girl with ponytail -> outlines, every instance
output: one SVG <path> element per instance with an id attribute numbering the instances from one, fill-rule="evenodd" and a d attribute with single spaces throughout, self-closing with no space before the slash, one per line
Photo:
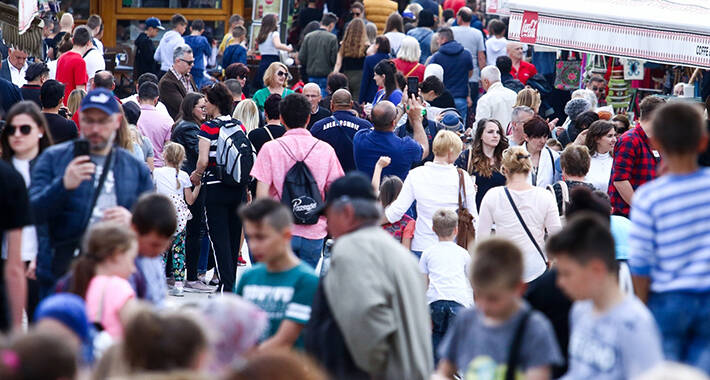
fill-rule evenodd
<path id="1" fill-rule="evenodd" d="M 129 227 L 113 222 L 98 222 L 90 228 L 84 241 L 84 254 L 78 257 L 74 263 L 71 287 L 71 292 L 80 296 L 86 300 L 86 307 L 89 320 L 115 339 L 122 337 L 121 312 L 129 301 L 135 298 L 135 293 L 127 279 L 135 270 L 134 262 L 137 254 L 137 240 L 136 235 Z"/>
<path id="2" fill-rule="evenodd" d="M 192 205 L 198 196 L 201 185 L 193 187 L 190 181 L 188 173 L 180 169 L 185 159 L 185 150 L 182 144 L 171 142 L 164 146 L 163 155 L 165 166 L 155 169 L 153 174 L 157 192 L 169 196 L 175 207 L 178 220 L 177 227 L 172 245 L 165 255 L 167 271 L 172 273 L 175 283 L 174 288 L 170 290 L 170 294 L 176 296 L 183 296 L 183 289 L 185 262 L 185 227 L 187 222 L 192 216 L 187 205 Z"/>
<path id="3" fill-rule="evenodd" d="M 400 104 L 403 95 L 402 91 L 398 88 L 397 77 L 396 79 L 397 69 L 392 60 L 382 60 L 374 67 L 374 75 L 373 77 L 380 90 L 378 90 L 373 101 L 373 106 L 383 100 L 388 100 L 396 106 Z"/>

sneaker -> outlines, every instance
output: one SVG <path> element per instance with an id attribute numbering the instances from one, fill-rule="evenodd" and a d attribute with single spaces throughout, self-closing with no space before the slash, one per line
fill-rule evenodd
<path id="1" fill-rule="evenodd" d="M 194 293 L 212 293 L 215 291 L 215 287 L 211 286 L 205 284 L 200 281 L 188 281 L 183 289 L 187 292 Z"/>
<path id="2" fill-rule="evenodd" d="M 205 284 L 207 284 L 206 278 L 206 274 L 204 273 L 200 273 L 202 274 L 198 274 L 197 279 L 199 281 Z"/>
<path id="3" fill-rule="evenodd" d="M 237 265 L 240 266 L 246 266 L 247 264 L 247 263 L 243 258 L 242 256 L 239 256 L 237 261 Z"/>
<path id="4" fill-rule="evenodd" d="M 169 289 L 171 289 L 175 287 L 176 282 L 174 278 L 172 277 L 168 278 L 167 279 L 167 285 Z"/>
<path id="5" fill-rule="evenodd" d="M 168 293 L 170 296 L 179 297 L 184 297 L 184 292 L 182 282 L 178 281 L 176 281 L 174 287 L 170 289 Z"/>

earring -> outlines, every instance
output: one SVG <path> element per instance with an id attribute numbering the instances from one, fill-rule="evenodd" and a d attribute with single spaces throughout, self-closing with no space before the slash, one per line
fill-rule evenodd
<path id="1" fill-rule="evenodd" d="M 41 133 L 37 135 L 39 136 L 37 137 L 42 138 L 43 136 L 43 134 Z"/>

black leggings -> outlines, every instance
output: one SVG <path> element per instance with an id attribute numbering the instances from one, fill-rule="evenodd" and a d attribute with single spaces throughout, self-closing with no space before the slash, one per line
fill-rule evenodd
<path id="1" fill-rule="evenodd" d="M 198 262 L 201 250 L 201 230 L 205 217 L 205 200 L 206 186 L 200 192 L 194 203 L 189 208 L 193 218 L 186 223 L 186 237 L 185 246 L 187 281 L 196 281 L 198 273 Z"/>
<path id="2" fill-rule="evenodd" d="M 246 190 L 246 186 L 228 186 L 221 184 L 205 185 L 206 196 L 205 205 L 208 230 L 211 242 L 214 249 L 217 270 L 219 274 L 222 291 L 231 292 L 235 289 L 237 261 L 240 249 L 239 245 L 242 228 L 242 223 L 237 214 L 238 208 L 241 204 Z"/>

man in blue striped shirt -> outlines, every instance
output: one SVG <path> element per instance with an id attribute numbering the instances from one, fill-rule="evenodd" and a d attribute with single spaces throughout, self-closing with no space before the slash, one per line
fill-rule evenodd
<path id="1" fill-rule="evenodd" d="M 630 265 L 637 295 L 646 302 L 656 319 L 663 336 L 663 349 L 667 360 L 684 362 L 710 372 L 710 276 L 710 185 L 710 169 L 698 169 L 697 154 L 705 149 L 708 139 L 702 114 L 696 106 L 686 103 L 674 102 L 660 108 L 652 126 L 654 139 L 667 166 L 667 174 L 640 187 L 633 198 L 631 216 L 633 225 L 630 238 Z"/>

